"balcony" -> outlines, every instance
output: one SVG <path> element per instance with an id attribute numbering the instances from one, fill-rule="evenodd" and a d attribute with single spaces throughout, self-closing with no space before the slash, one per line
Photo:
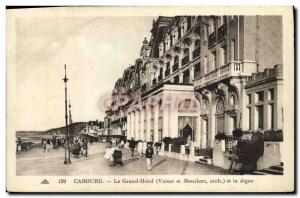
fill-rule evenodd
<path id="1" fill-rule="evenodd" d="M 178 62 L 174 64 L 173 67 L 173 72 L 174 72 L 178 70 L 179 66 Z"/>
<path id="2" fill-rule="evenodd" d="M 185 56 L 182 60 L 182 66 L 185 66 L 189 61 L 189 55 Z"/>
<path id="3" fill-rule="evenodd" d="M 211 47 L 216 41 L 216 33 L 214 32 L 210 34 L 208 40 L 208 47 Z"/>
<path id="4" fill-rule="evenodd" d="M 194 50 L 193 53 L 193 59 L 195 59 L 199 57 L 200 57 L 200 48 L 198 48 Z"/>
<path id="5" fill-rule="evenodd" d="M 253 73 L 255 72 L 256 67 L 256 63 L 252 61 L 253 62 L 247 62 L 233 61 L 217 69 L 195 79 L 194 81 L 194 85 L 196 89 L 202 88 L 208 85 L 219 81 L 230 77 L 241 76 L 249 76 Z"/>
<path id="6" fill-rule="evenodd" d="M 217 38 L 218 42 L 224 40 L 227 35 L 227 28 L 226 24 L 224 24 L 218 28 L 218 33 L 217 37 L 219 38 Z"/>

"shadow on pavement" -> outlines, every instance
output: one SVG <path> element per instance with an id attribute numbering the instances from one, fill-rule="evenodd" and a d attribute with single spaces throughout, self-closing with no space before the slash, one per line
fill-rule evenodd
<path id="1" fill-rule="evenodd" d="M 157 167 L 166 161 L 168 160 L 166 159 L 162 159 L 164 160 L 161 160 L 152 166 L 152 170 L 153 169 Z"/>
<path id="2" fill-rule="evenodd" d="M 138 158 L 130 158 L 132 159 L 127 159 L 123 160 L 123 165 L 126 165 L 136 161 L 140 159 Z"/>

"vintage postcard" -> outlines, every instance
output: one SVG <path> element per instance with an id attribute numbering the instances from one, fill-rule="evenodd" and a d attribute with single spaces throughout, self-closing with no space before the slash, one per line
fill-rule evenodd
<path id="1" fill-rule="evenodd" d="M 7 191 L 12 192 L 291 192 L 295 190 L 294 148 L 295 144 L 294 127 L 294 28 L 293 7 L 108 7 L 47 7 L 15 9 L 6 7 L 7 47 L 7 171 Z"/>

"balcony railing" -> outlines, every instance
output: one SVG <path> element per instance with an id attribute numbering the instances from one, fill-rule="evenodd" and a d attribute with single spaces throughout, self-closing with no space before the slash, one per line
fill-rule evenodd
<path id="1" fill-rule="evenodd" d="M 224 39 L 225 39 L 225 38 L 227 34 L 227 28 L 226 24 L 224 24 L 218 28 L 218 36 L 217 34 L 218 38 L 217 40 L 220 41 Z"/>
<path id="2" fill-rule="evenodd" d="M 216 39 L 216 33 L 214 32 L 210 34 L 208 40 L 208 46 L 210 47 L 215 43 Z"/>
<path id="3" fill-rule="evenodd" d="M 178 70 L 179 66 L 178 62 L 177 64 L 176 62 L 173 66 L 173 72 Z"/>
<path id="4" fill-rule="evenodd" d="M 194 50 L 193 53 L 193 59 L 195 59 L 199 57 L 200 55 L 200 48 L 198 48 Z"/>
<path id="5" fill-rule="evenodd" d="M 181 145 L 172 145 L 171 148 L 171 152 L 180 153 L 181 147 Z"/>
<path id="6" fill-rule="evenodd" d="M 240 61 L 233 61 L 213 71 L 208 73 L 203 76 L 199 77 L 194 80 L 194 86 L 198 88 L 200 88 L 212 83 L 222 80 L 229 77 L 245 75 L 243 76 L 250 76 L 254 71 L 256 67 L 256 63 L 254 62 L 245 62 L 241 63 Z"/>
<path id="7" fill-rule="evenodd" d="M 185 56 L 182 60 L 182 66 L 186 65 L 189 61 L 189 55 Z"/>

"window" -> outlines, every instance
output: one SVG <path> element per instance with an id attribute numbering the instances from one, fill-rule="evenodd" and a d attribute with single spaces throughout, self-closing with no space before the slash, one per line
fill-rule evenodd
<path id="1" fill-rule="evenodd" d="M 269 104 L 268 107 L 268 129 L 274 129 L 274 104 L 272 103 L 273 104 Z"/>
<path id="2" fill-rule="evenodd" d="M 257 120 L 257 124 L 256 129 L 263 129 L 263 123 L 264 119 L 262 118 L 264 118 L 263 105 L 258 106 L 256 107 L 256 111 L 257 117 L 256 115 Z"/>
<path id="3" fill-rule="evenodd" d="M 205 73 L 208 73 L 209 71 L 209 69 L 207 57 L 206 55 L 204 58 L 205 69 Z"/>
<path id="4" fill-rule="evenodd" d="M 180 57 L 176 56 L 174 58 L 174 64 L 179 62 L 179 58 Z"/>
<path id="5" fill-rule="evenodd" d="M 201 75 L 200 70 L 200 63 L 198 63 L 194 65 L 194 78 L 196 78 L 200 76 Z"/>
<path id="6" fill-rule="evenodd" d="M 231 49 L 230 52 L 231 50 L 231 59 L 232 61 L 236 60 L 236 51 L 235 47 L 236 49 L 235 44 L 236 46 L 235 42 L 236 44 L 235 39 L 232 39 L 231 42 L 231 47 L 230 45 Z"/>
<path id="7" fill-rule="evenodd" d="M 224 120 L 225 122 L 224 115 L 225 115 L 224 110 L 224 104 L 222 100 L 220 99 L 217 104 L 216 109 L 216 134 L 220 133 L 224 133 L 225 132 L 224 129 Z"/>
<path id="8" fill-rule="evenodd" d="M 251 130 L 252 119 L 251 116 L 251 108 L 249 107 L 247 108 L 248 118 L 248 122 L 249 124 L 248 129 Z"/>
<path id="9" fill-rule="evenodd" d="M 256 102 L 263 102 L 264 100 L 264 93 L 262 90 L 261 92 L 257 92 L 256 95 Z"/>
<path id="10" fill-rule="evenodd" d="M 224 17 L 220 16 L 222 17 L 218 17 L 218 27 L 222 26 L 224 23 L 225 22 Z"/>
<path id="11" fill-rule="evenodd" d="M 268 100 L 274 100 L 274 89 L 270 89 L 268 92 Z"/>
<path id="12" fill-rule="evenodd" d="M 179 57 L 177 56 L 175 56 L 174 59 L 173 72 L 177 71 L 179 67 Z"/>
<path id="13" fill-rule="evenodd" d="M 212 51 L 211 53 L 210 51 L 210 67 L 213 71 L 216 67 L 216 51 Z"/>
<path id="14" fill-rule="evenodd" d="M 184 71 L 183 76 L 183 84 L 189 84 L 190 82 L 190 72 L 191 71 L 188 70 Z"/>
<path id="15" fill-rule="evenodd" d="M 225 65 L 226 61 L 226 45 L 222 45 L 224 46 L 221 46 L 220 51 L 220 64 L 219 62 L 220 66 L 221 66 Z"/>
<path id="16" fill-rule="evenodd" d="M 251 94 L 247 94 L 248 102 L 248 104 L 251 104 Z"/>
<path id="17" fill-rule="evenodd" d="M 174 84 L 179 84 L 179 76 L 178 75 L 174 77 Z"/>
<path id="18" fill-rule="evenodd" d="M 209 23 L 209 34 L 213 33 L 215 30 L 215 26 L 214 21 L 212 18 Z"/>
<path id="19" fill-rule="evenodd" d="M 166 67 L 165 73 L 165 77 L 169 76 L 170 74 L 170 62 L 167 62 Z"/>

